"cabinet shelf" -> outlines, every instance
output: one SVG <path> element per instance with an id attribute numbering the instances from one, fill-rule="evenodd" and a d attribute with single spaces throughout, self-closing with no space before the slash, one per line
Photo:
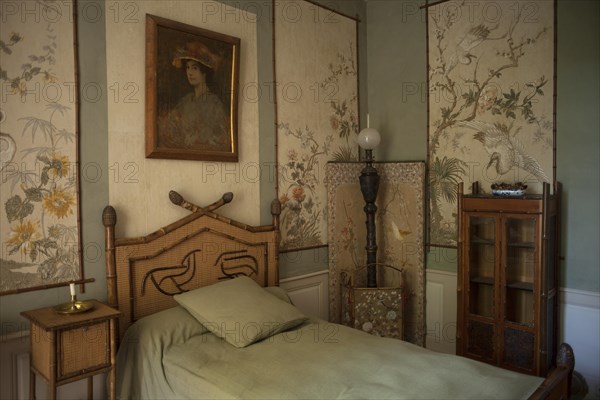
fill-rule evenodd
<path id="1" fill-rule="evenodd" d="M 496 243 L 492 240 L 477 238 L 472 238 L 470 242 L 473 246 L 473 244 L 478 245 L 483 245 L 494 246 L 495 244 Z"/>
<path id="2" fill-rule="evenodd" d="M 507 243 L 507 247 L 519 248 L 534 249 L 535 249 L 536 245 L 534 243 L 530 242 L 513 242 L 511 243 Z"/>
<path id="3" fill-rule="evenodd" d="M 527 323 L 519 323 L 512 321 L 505 321 L 504 327 L 506 328 L 515 330 L 519 331 L 532 333 L 536 331 L 535 330 L 533 324 Z"/>
<path id="4" fill-rule="evenodd" d="M 531 282 L 512 282 L 508 283 L 508 281 L 506 285 L 507 288 L 516 289 L 527 291 L 531 291 L 531 293 L 534 289 L 534 284 Z"/>
<path id="5" fill-rule="evenodd" d="M 494 285 L 495 281 L 494 282 L 494 278 L 489 277 L 485 277 L 477 276 L 478 277 L 474 277 L 470 278 L 470 282 L 473 283 L 488 285 Z"/>

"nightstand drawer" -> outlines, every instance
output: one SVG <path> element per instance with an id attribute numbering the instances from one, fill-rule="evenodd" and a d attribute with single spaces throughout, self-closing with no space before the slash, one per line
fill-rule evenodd
<path id="1" fill-rule="evenodd" d="M 102 321 L 102 322 L 71 329 L 62 330 L 58 332 L 57 376 L 58 380 L 66 378 L 106 367 L 110 365 L 109 321 Z"/>

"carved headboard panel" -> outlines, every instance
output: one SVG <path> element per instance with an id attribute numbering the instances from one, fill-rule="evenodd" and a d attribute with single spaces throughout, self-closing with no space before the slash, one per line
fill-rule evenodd
<path id="1" fill-rule="evenodd" d="M 254 227 L 220 216 L 212 211 L 231 200 L 232 194 L 225 194 L 221 200 L 205 208 L 196 206 L 186 201 L 177 192 L 170 192 L 172 202 L 190 210 L 192 214 L 146 236 L 135 238 L 114 238 L 114 229 L 117 218 L 115 209 L 108 205 L 103 212 L 103 221 L 105 228 L 108 304 L 120 310 L 119 330 L 121 338 L 129 326 L 138 319 L 177 305 L 171 296 L 239 275 L 247 275 L 263 286 L 278 285 L 278 220 L 280 209 L 277 199 L 272 205 L 273 225 Z"/>

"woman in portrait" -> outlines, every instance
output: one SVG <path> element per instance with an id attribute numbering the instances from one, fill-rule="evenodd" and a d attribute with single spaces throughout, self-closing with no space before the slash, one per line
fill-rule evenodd
<path id="1" fill-rule="evenodd" d="M 211 89 L 215 87 L 213 80 L 214 73 L 219 67 L 222 58 L 215 54 L 203 43 L 197 41 L 188 43 L 176 50 L 172 65 L 178 69 L 183 69 L 191 90 L 181 98 L 173 108 L 159 117 L 159 136 L 160 146 L 169 147 L 202 149 L 212 151 L 231 151 L 231 141 L 229 116 L 221 99 Z"/>

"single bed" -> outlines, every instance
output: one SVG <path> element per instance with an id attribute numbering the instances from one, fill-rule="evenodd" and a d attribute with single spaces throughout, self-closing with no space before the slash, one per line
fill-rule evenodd
<path id="1" fill-rule="evenodd" d="M 556 367 L 546 379 L 524 375 L 460 357 L 433 352 L 399 340 L 375 337 L 354 329 L 305 316 L 291 305 L 284 292 L 278 288 L 278 230 L 280 207 L 276 200 L 271 207 L 272 225 L 253 227 L 221 216 L 214 211 L 232 200 L 230 192 L 208 207 L 195 206 L 174 191 L 169 196 L 172 202 L 191 211 L 190 215 L 146 236 L 135 238 L 115 238 L 116 212 L 110 205 L 104 209 L 103 222 L 105 227 L 108 303 L 122 312 L 119 321 L 120 345 L 117 362 L 117 379 L 112 381 L 120 398 L 211 398 L 276 399 L 453 398 L 492 398 L 567 399 L 574 360 L 570 345 L 561 345 Z"/>

